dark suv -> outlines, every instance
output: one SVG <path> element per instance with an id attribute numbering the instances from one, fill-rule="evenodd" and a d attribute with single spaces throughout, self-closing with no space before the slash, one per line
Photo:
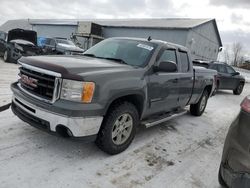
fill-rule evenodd
<path id="1" fill-rule="evenodd" d="M 221 89 L 229 90 L 233 90 L 233 92 L 235 95 L 239 95 L 242 93 L 245 82 L 245 78 L 244 77 L 240 75 L 240 73 L 235 71 L 232 67 L 225 63 L 215 61 L 213 62 L 198 60 L 194 60 L 193 62 L 194 66 L 199 66 L 204 67 L 210 69 L 216 70 L 218 72 L 216 84 L 216 90 Z"/>

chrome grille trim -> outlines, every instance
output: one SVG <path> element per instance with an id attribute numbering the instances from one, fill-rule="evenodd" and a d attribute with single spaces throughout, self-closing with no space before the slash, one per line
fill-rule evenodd
<path id="1" fill-rule="evenodd" d="M 47 103 L 51 103 L 51 104 L 58 100 L 60 97 L 61 87 L 62 81 L 61 74 L 53 71 L 47 70 L 40 68 L 36 67 L 23 63 L 19 61 L 18 62 L 23 68 L 27 69 L 40 73 L 45 74 L 49 76 L 54 76 L 55 78 L 54 82 L 54 86 L 52 98 L 53 99 L 49 100 L 45 98 L 39 96 L 30 92 L 24 88 L 22 86 L 20 83 L 17 84 L 21 91 L 22 91 L 28 95 L 34 98 L 42 101 Z"/>

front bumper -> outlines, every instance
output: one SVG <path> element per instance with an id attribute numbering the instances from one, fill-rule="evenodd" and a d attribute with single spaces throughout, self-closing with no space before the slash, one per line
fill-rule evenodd
<path id="1" fill-rule="evenodd" d="M 250 120 L 250 115 L 242 110 L 237 117 L 233 122 L 230 127 L 225 141 L 224 146 L 221 165 L 221 170 L 220 172 L 222 177 L 226 184 L 230 187 L 239 187 L 241 188 L 250 187 L 250 128 L 249 124 Z"/>
<path id="2" fill-rule="evenodd" d="M 73 117 L 55 113 L 46 109 L 41 108 L 33 104 L 28 102 L 22 98 L 14 94 L 12 101 L 12 111 L 21 119 L 31 125 L 38 128 L 48 132 L 56 133 L 58 127 L 62 126 L 70 130 L 73 137 L 84 137 L 96 135 L 99 131 L 103 118 L 102 116 L 84 117 Z"/>

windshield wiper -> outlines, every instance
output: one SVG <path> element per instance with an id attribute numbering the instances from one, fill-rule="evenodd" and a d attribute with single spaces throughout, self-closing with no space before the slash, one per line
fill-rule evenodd
<path id="1" fill-rule="evenodd" d="M 106 57 L 100 57 L 93 55 L 95 54 L 91 54 L 85 53 L 87 54 L 81 54 L 84 56 L 92 57 L 97 58 L 109 60 L 115 61 L 123 64 L 128 64 L 123 60 L 118 58 Z"/>
<path id="2" fill-rule="evenodd" d="M 124 60 L 117 58 L 103 57 L 103 59 L 111 60 L 119 62 L 123 64 L 127 64 Z"/>
<path id="3" fill-rule="evenodd" d="M 93 57 L 97 57 L 93 54 L 89 54 L 85 53 L 87 54 L 81 54 L 84 56 Z"/>

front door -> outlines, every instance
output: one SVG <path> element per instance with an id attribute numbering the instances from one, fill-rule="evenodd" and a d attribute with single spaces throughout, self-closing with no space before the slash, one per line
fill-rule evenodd
<path id="1" fill-rule="evenodd" d="M 235 89 L 237 87 L 237 83 L 238 81 L 235 74 L 236 72 L 232 67 L 228 66 L 226 66 L 227 76 L 226 88 L 229 89 Z"/>
<path id="2" fill-rule="evenodd" d="M 176 72 L 153 72 L 149 77 L 148 89 L 149 107 L 149 114 L 153 114 L 161 112 L 166 112 L 170 111 L 177 106 L 179 94 L 179 89 L 178 85 L 179 77 L 179 73 L 178 71 Z M 159 59 L 156 63 L 162 62 L 171 61 L 177 64 L 177 60 L 176 51 L 175 49 L 164 49 L 161 54 Z"/>

